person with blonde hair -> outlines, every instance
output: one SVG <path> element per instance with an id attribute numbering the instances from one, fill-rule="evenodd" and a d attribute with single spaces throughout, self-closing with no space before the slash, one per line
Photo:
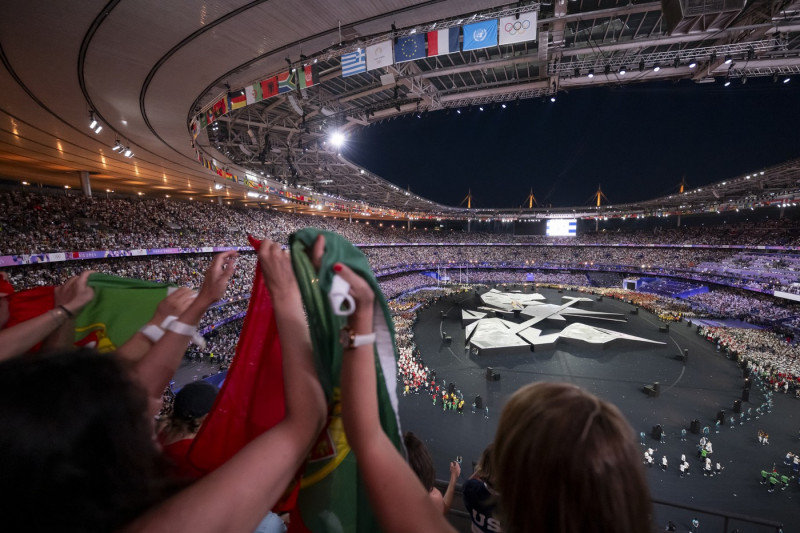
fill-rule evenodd
<path id="1" fill-rule="evenodd" d="M 616 407 L 575 386 L 557 383 L 539 383 L 523 387 L 512 396 L 501 413 L 492 461 L 499 496 L 500 520 L 505 532 L 591 533 L 596 532 L 639 533 L 652 530 L 650 496 L 632 429 Z M 427 492 L 381 428 L 376 398 L 376 371 L 372 344 L 347 346 L 342 363 L 342 418 L 348 441 L 357 458 L 361 477 L 367 488 L 371 505 L 385 532 L 437 532 L 454 530 L 431 502 Z M 335 263 L 331 268 L 350 285 L 348 293 L 355 301 L 355 310 L 348 320 L 348 330 L 362 336 L 372 334 L 374 294 L 368 283 L 358 274 L 342 263 Z M 320 257 L 324 241 L 315 246 L 315 257 Z"/>

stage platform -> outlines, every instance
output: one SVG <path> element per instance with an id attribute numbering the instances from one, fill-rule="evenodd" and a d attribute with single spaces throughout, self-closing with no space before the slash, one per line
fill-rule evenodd
<path id="1" fill-rule="evenodd" d="M 655 499 L 784 522 L 784 532 L 794 531 L 800 517 L 800 486 L 796 477 L 785 491 L 768 492 L 759 482 L 761 470 L 776 468 L 784 474 L 783 457 L 790 451 L 800 454 L 800 401 L 789 395 L 775 394 L 773 412 L 741 424 L 731 429 L 729 421 L 736 400 L 741 399 L 744 379 L 740 368 L 684 323 L 671 323 L 668 332 L 658 331 L 664 323 L 643 308 L 636 316 L 629 313 L 633 307 L 610 298 L 581 303 L 580 309 L 626 316 L 627 320 L 601 323 L 580 319 L 582 323 L 661 343 L 629 342 L 600 346 L 587 342 L 558 342 L 538 349 L 492 350 L 477 356 L 466 345 L 461 313 L 452 312 L 456 300 L 451 298 L 422 311 L 414 333 L 425 364 L 436 371 L 437 379 L 454 383 L 467 400 L 463 414 L 442 410 L 441 401 L 434 406 L 428 393 L 400 397 L 400 412 L 403 430 L 412 430 L 425 440 L 433 454 L 438 478 L 447 479 L 449 462 L 459 455 L 463 457 L 461 482 L 467 479 L 483 448 L 493 440 L 499 414 L 508 397 L 521 386 L 535 381 L 564 381 L 578 385 L 617 405 L 626 415 L 639 441 L 639 432 L 646 432 L 646 446 L 654 449 L 657 464 L 665 454 L 671 467 L 664 473 L 658 466 L 647 469 L 652 495 Z M 726 468 L 720 476 L 703 477 L 695 446 L 702 435 L 691 434 L 690 425 L 695 418 L 709 428 L 714 450 L 712 459 Z M 687 530 L 691 517 L 679 511 L 656 508 L 656 528 L 663 528 L 667 520 L 674 520 L 681 530 Z M 563 305 L 565 297 L 586 296 L 576 292 L 541 289 L 544 304 Z M 537 323 L 540 336 L 562 334 L 563 327 L 579 320 L 569 319 L 565 324 Z M 765 400 L 764 391 L 755 385 L 743 410 L 760 406 Z M 704 531 L 722 531 L 722 521 L 711 516 L 699 516 Z M 473 293 L 459 296 L 462 309 L 475 309 L 484 304 Z M 677 466 L 682 453 L 689 459 L 691 475 L 680 479 Z M 650 437 L 651 428 L 658 423 L 666 429 L 666 443 L 660 443 Z M 643 387 L 659 381 L 660 396 L 646 396 Z M 471 403 L 478 394 L 489 411 L 472 412 Z M 756 438 L 759 429 L 770 433 L 770 446 L 761 446 Z M 716 435 L 714 424 L 719 410 L 725 410 L 725 423 Z M 452 343 L 441 343 L 440 326 L 453 336 Z M 487 367 L 500 376 L 498 380 L 487 380 Z M 689 355 L 686 364 L 678 357 L 687 348 Z M 680 430 L 687 429 L 687 441 L 680 441 Z M 746 526 L 741 531 L 770 531 Z M 442 320 L 441 311 L 450 313 Z"/>

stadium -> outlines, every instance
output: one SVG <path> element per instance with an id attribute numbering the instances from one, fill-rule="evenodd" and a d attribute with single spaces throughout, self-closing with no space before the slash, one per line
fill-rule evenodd
<path id="1" fill-rule="evenodd" d="M 800 68 L 800 5 L 789 1 L 704 3 L 650 2 L 273 2 L 164 5 L 157 2 L 89 2 L 55 7 L 12 1 L 0 23 L 3 101 L 0 105 L 0 268 L 15 292 L 64 285 L 84 270 L 177 286 L 201 286 L 215 254 L 236 251 L 238 264 L 224 295 L 203 314 L 197 329 L 206 346 L 190 345 L 170 383 L 175 390 L 200 379 L 220 383 L 236 360 L 237 344 L 249 312 L 257 256 L 248 235 L 287 245 L 294 233 L 310 226 L 341 235 L 364 254 L 390 310 L 397 351 L 395 391 L 401 428 L 418 434 L 432 454 L 438 487 L 447 489 L 450 463 L 457 458 L 461 469 L 447 521 L 459 531 L 470 531 L 471 518 L 462 501 L 462 486 L 497 431 L 499 416 L 514 391 L 532 382 L 563 382 L 579 386 L 620 409 L 631 426 L 652 498 L 654 529 L 673 521 L 685 531 L 697 518 L 705 531 L 791 531 L 800 517 L 798 439 L 800 296 L 800 164 L 795 129 Z M 556 151 L 530 133 L 530 157 L 553 160 L 524 175 L 512 165 L 490 180 L 479 158 L 495 165 L 503 146 L 518 140 L 513 120 L 568 122 L 564 110 L 595 101 L 583 94 L 625 99 L 669 95 L 749 105 L 772 126 L 758 139 L 742 139 L 723 161 L 707 155 L 681 156 L 680 134 L 663 127 L 676 143 L 657 150 L 673 156 L 644 180 L 644 162 L 622 148 L 622 168 L 598 170 L 578 181 L 593 151 Z M 460 144 L 477 129 L 485 130 L 480 158 L 447 156 L 445 137 Z M 714 442 L 710 463 L 702 460 L 700 440 Z M 440 156 L 427 155 L 411 139 L 435 149 Z M 676 118 L 693 124 L 686 109 Z M 599 138 L 587 142 L 611 151 Z"/>

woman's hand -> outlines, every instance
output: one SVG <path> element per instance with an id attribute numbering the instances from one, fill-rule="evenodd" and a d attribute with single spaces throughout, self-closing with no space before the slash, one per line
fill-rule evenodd
<path id="1" fill-rule="evenodd" d="M 268 239 L 264 239 L 261 243 L 258 253 L 259 264 L 263 275 L 265 283 L 269 291 L 272 295 L 297 286 L 297 282 L 292 268 L 289 254 L 287 250 L 283 250 L 279 244 Z"/>
<path id="2" fill-rule="evenodd" d="M 55 287 L 54 294 L 55 307 L 62 306 L 73 315 L 77 315 L 94 297 L 94 290 L 88 284 L 88 278 L 94 271 L 84 271 L 80 275 L 69 278 L 65 284 Z"/>
<path id="3" fill-rule="evenodd" d="M 237 251 L 227 251 L 219 254 L 214 257 L 210 266 L 206 271 L 203 284 L 199 292 L 198 299 L 206 305 L 210 305 L 219 300 L 224 296 L 229 280 L 233 276 L 235 269 L 235 260 L 238 255 Z"/>
<path id="4" fill-rule="evenodd" d="M 169 316 L 180 316 L 191 304 L 198 295 L 195 291 L 186 287 L 182 287 L 172 292 L 159 303 L 152 319 L 150 323 L 160 326 L 165 319 Z"/>

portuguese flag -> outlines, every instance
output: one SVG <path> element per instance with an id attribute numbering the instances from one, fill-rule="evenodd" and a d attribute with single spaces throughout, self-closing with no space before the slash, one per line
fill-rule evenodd
<path id="1" fill-rule="evenodd" d="M 364 254 L 338 234 L 308 227 L 290 236 L 290 247 L 293 266 L 308 315 L 316 367 L 321 384 L 331 407 L 326 429 L 318 440 L 305 467 L 299 498 L 299 508 L 305 525 L 316 533 L 331 533 L 342 531 L 356 533 L 370 533 L 381 530 L 370 506 L 366 489 L 360 481 L 356 459 L 349 447 L 342 423 L 340 400 L 340 378 L 343 349 L 339 341 L 339 333 L 348 318 L 334 315 L 328 297 L 333 277 L 332 265 L 340 261 L 365 278 L 375 292 L 374 325 L 377 340 L 374 348 L 380 421 L 385 433 L 400 452 L 404 454 L 397 410 L 396 381 L 396 363 L 398 356 L 395 346 L 392 317 L 380 288 Z M 319 233 L 325 236 L 325 251 L 318 276 L 308 255 Z"/>
<path id="2" fill-rule="evenodd" d="M 133 336 L 139 328 L 152 318 L 158 304 L 169 293 L 170 285 L 120 277 L 98 273 L 89 276 L 88 284 L 95 290 L 95 297 L 77 316 L 75 322 L 75 346 L 95 348 L 101 352 L 113 351 Z M 17 292 L 8 296 L 10 317 L 5 327 L 9 327 L 44 313 L 54 308 L 54 286 L 45 286 Z"/>

